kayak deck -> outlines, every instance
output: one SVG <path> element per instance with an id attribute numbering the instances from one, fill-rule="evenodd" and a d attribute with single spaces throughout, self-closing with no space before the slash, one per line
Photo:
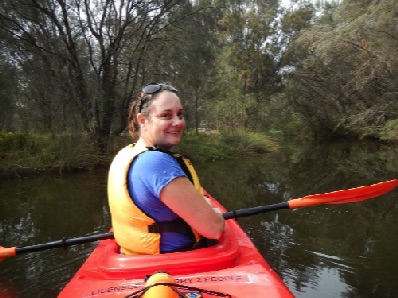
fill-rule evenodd
<path id="1" fill-rule="evenodd" d="M 277 274 L 263 258 L 254 245 L 235 220 L 227 220 L 224 232 L 218 244 L 208 247 L 186 252 L 178 252 L 158 255 L 140 256 L 126 256 L 118 253 L 119 248 L 114 240 L 102 240 L 75 275 L 58 296 L 59 298 L 82 297 L 124 297 L 143 288 L 145 284 L 144 278 L 159 271 L 165 271 L 172 275 L 177 284 L 227 294 L 231 297 L 248 297 L 252 298 L 275 297 L 294 297 Z M 225 211 L 221 205 L 213 199 L 216 206 Z M 201 297 L 215 297 L 203 292 Z"/>

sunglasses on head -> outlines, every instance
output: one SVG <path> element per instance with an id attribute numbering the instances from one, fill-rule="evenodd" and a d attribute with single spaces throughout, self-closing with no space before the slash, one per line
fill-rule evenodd
<path id="1" fill-rule="evenodd" d="M 142 89 L 142 92 L 145 94 L 153 94 L 158 92 L 162 90 L 167 90 L 172 92 L 177 93 L 177 89 L 172 86 L 172 85 L 164 83 L 148 83 L 150 84 L 146 84 Z"/>
<path id="2" fill-rule="evenodd" d="M 142 92 L 140 96 L 141 98 L 138 107 L 138 113 L 141 113 L 142 110 L 145 102 L 147 101 L 144 95 L 151 95 L 161 91 L 162 90 L 167 90 L 174 93 L 177 93 L 177 89 L 171 85 L 166 83 L 149 83 L 142 87 Z"/>

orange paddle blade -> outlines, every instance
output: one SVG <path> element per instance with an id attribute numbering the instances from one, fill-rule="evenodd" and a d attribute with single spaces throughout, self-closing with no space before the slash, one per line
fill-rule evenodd
<path id="1" fill-rule="evenodd" d="M 368 186 L 362 186 L 346 190 L 341 190 L 323 194 L 318 194 L 306 196 L 302 198 L 293 199 L 288 201 L 289 209 L 293 209 L 297 208 L 313 206 L 324 204 L 343 204 L 347 203 L 358 202 L 376 197 L 386 193 L 392 190 L 398 186 L 398 179 L 388 181 L 379 183 Z"/>
<path id="2" fill-rule="evenodd" d="M 6 258 L 14 256 L 16 256 L 16 247 L 6 248 L 0 246 L 0 261 L 2 261 Z"/>

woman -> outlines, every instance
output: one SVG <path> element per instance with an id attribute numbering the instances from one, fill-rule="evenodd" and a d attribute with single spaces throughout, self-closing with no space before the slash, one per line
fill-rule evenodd
<path id="1" fill-rule="evenodd" d="M 120 252 L 128 255 L 141 254 L 156 254 L 169 252 L 190 250 L 202 246 L 202 238 L 217 239 L 221 236 L 224 226 L 224 220 L 221 213 L 211 207 L 204 197 L 196 173 L 188 160 L 169 151 L 172 147 L 180 143 L 185 126 L 183 109 L 175 88 L 168 84 L 162 83 L 152 83 L 143 87 L 142 92 L 132 106 L 128 117 L 130 134 L 137 144 L 127 146 L 117 154 L 110 168 L 108 182 L 108 196 L 115 239 L 120 246 Z"/>

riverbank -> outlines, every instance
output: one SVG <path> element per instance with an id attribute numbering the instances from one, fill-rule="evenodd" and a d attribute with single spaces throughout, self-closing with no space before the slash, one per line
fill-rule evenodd
<path id="1" fill-rule="evenodd" d="M 13 133 L 1 133 L 0 138 L 0 178 L 7 178 L 24 177 L 49 173 L 60 175 L 66 172 L 81 171 L 89 171 L 101 167 L 108 167 L 114 155 L 123 147 L 132 142 L 129 136 L 119 136 L 111 138 L 106 153 L 100 152 L 88 134 L 63 134 L 59 135 L 49 134 Z M 187 156 L 195 162 L 203 162 L 252 156 L 278 150 L 278 143 L 271 138 L 261 133 L 247 132 L 242 131 L 231 133 L 205 132 L 197 134 L 193 133 L 186 133 L 181 144 L 175 147 L 174 151 Z"/>

